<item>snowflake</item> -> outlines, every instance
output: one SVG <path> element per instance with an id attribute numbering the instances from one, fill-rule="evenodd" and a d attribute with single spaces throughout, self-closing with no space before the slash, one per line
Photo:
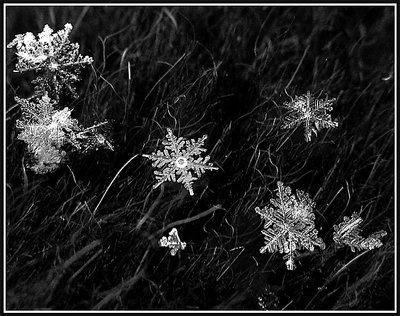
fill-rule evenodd
<path id="1" fill-rule="evenodd" d="M 363 231 L 358 227 L 363 221 L 361 217 L 360 217 L 358 213 L 353 213 L 351 218 L 345 216 L 343 222 L 337 225 L 334 225 L 334 233 L 333 238 L 334 242 L 338 244 L 339 247 L 342 247 L 346 245 L 350 246 L 351 251 L 355 253 L 355 250 L 370 250 L 381 247 L 383 245 L 380 238 L 387 235 L 387 232 L 383 230 L 374 233 L 370 235 L 366 238 L 361 237 L 360 234 Z"/>
<path id="2" fill-rule="evenodd" d="M 49 91 L 54 91 L 54 96 L 57 98 L 61 91 L 67 88 L 67 90 L 73 97 L 77 97 L 73 84 L 79 80 L 80 68 L 89 65 L 93 62 L 93 58 L 86 56 L 79 55 L 79 43 L 70 43 L 69 36 L 73 26 L 68 22 L 63 29 L 53 34 L 53 30 L 47 25 L 45 25 L 43 31 L 39 33 L 37 40 L 31 32 L 16 35 L 15 39 L 6 46 L 9 48 L 16 47 L 18 59 L 15 72 L 22 72 L 32 71 L 39 72 L 43 75 L 37 77 L 33 82 L 36 84 L 35 90 L 38 92 Z"/>
<path id="3" fill-rule="evenodd" d="M 278 182 L 277 197 L 270 199 L 270 205 L 261 209 L 257 206 L 255 210 L 265 222 L 262 232 L 265 237 L 265 245 L 260 249 L 260 253 L 264 253 L 267 251 L 271 253 L 278 251 L 285 254 L 283 258 L 286 262 L 287 270 L 295 270 L 294 259 L 299 255 L 298 251 L 304 248 L 310 251 L 314 251 L 315 245 L 324 250 L 325 244 L 318 235 L 318 231 L 315 229 L 313 209 L 315 204 L 305 192 L 297 190 L 296 194 L 292 194 L 291 188 L 284 186 L 282 182 Z"/>
<path id="4" fill-rule="evenodd" d="M 169 231 L 169 236 L 168 238 L 164 236 L 159 240 L 159 246 L 162 247 L 169 247 L 170 249 L 170 254 L 174 257 L 179 250 L 184 250 L 186 246 L 186 243 L 181 241 L 177 232 L 176 228 L 172 228 L 170 232 Z"/>
<path id="5" fill-rule="evenodd" d="M 66 160 L 66 154 L 65 145 L 72 145 L 72 149 L 84 152 L 90 149 L 96 149 L 100 147 L 106 147 L 109 143 L 102 134 L 97 131 L 100 126 L 108 123 L 106 122 L 85 129 L 79 124 L 77 120 L 71 117 L 71 110 L 67 108 L 60 110 L 55 110 L 56 101 L 52 100 L 46 92 L 41 98 L 36 97 L 28 99 L 16 98 L 17 103 L 21 105 L 22 115 L 16 122 L 16 126 L 19 130 L 18 139 L 24 141 L 27 145 L 28 151 L 32 158 L 28 163 L 28 167 L 37 173 L 42 174 L 54 171 L 58 168 L 60 164 Z M 95 141 L 99 138 L 103 138 L 103 142 Z"/>
<path id="6" fill-rule="evenodd" d="M 28 163 L 28 167 L 37 173 L 41 174 L 54 171 L 58 168 L 59 164 L 64 161 L 66 152 L 60 149 L 66 142 L 65 131 L 78 128 L 78 122 L 70 117 L 70 111 L 66 108 L 62 110 L 55 110 L 55 102 L 45 94 L 39 99 L 28 100 L 16 97 L 15 99 L 21 106 L 22 113 L 21 118 L 16 121 L 16 126 L 20 131 L 17 138 L 23 141 L 27 144 L 28 150 L 32 157 L 32 161 Z"/>
<path id="7" fill-rule="evenodd" d="M 315 99 L 309 90 L 306 95 L 297 96 L 289 102 L 285 102 L 284 105 L 289 111 L 285 117 L 282 127 L 284 129 L 289 129 L 304 123 L 305 127 L 305 138 L 307 142 L 311 141 L 312 133 L 314 133 L 317 137 L 317 131 L 319 131 L 323 128 L 334 128 L 338 127 L 338 122 L 332 121 L 331 116 L 328 112 L 333 110 L 331 106 L 336 99 L 328 99 L 327 96 L 325 100 L 319 99 Z"/>
<path id="8" fill-rule="evenodd" d="M 218 170 L 218 168 L 213 166 L 213 164 L 208 162 L 210 158 L 209 156 L 203 157 L 200 156 L 206 149 L 202 147 L 207 136 L 205 135 L 197 140 L 187 140 L 182 137 L 177 138 L 173 134 L 172 130 L 168 128 L 167 131 L 166 140 L 161 143 L 165 146 L 164 151 L 158 150 L 150 155 L 143 154 L 143 156 L 153 161 L 152 166 L 159 169 L 154 171 L 157 182 L 152 188 L 156 188 L 163 183 L 167 181 L 182 183 L 189 192 L 190 195 L 194 195 L 192 184 L 196 180 L 207 170 Z M 192 172 L 194 172 L 196 176 L 194 176 Z"/>

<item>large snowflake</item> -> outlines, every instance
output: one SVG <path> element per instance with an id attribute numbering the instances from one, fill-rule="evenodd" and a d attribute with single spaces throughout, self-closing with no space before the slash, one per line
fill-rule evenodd
<path id="1" fill-rule="evenodd" d="M 324 249 L 325 245 L 322 239 L 318 235 L 314 222 L 315 218 L 313 211 L 315 204 L 311 199 L 307 193 L 297 190 L 295 194 L 292 194 L 291 188 L 284 186 L 282 182 L 277 182 L 278 188 L 276 191 L 276 198 L 270 199 L 270 205 L 263 208 L 256 207 L 255 210 L 265 222 L 262 232 L 265 237 L 265 245 L 260 249 L 260 253 L 264 253 L 267 251 L 271 253 L 277 252 L 286 254 L 282 257 L 286 262 L 287 270 L 294 270 L 296 267 L 293 260 L 299 255 L 299 250 L 306 249 L 310 251 L 314 251 L 314 245 Z"/>
<path id="2" fill-rule="evenodd" d="M 338 127 L 338 123 L 336 121 L 332 121 L 331 116 L 328 112 L 332 111 L 332 106 L 331 106 L 336 99 L 328 99 L 327 96 L 325 100 L 317 99 L 308 91 L 306 95 L 297 96 L 289 102 L 284 102 L 284 107 L 289 110 L 284 119 L 282 127 L 284 129 L 290 129 L 296 126 L 304 124 L 305 130 L 305 138 L 307 142 L 311 141 L 312 133 L 316 134 L 323 128 Z"/>
<path id="3" fill-rule="evenodd" d="M 79 80 L 80 68 L 89 65 L 93 62 L 93 58 L 86 56 L 79 55 L 79 43 L 70 43 L 69 36 L 72 29 L 72 24 L 68 23 L 64 25 L 64 29 L 54 33 L 52 29 L 47 25 L 45 25 L 43 31 L 38 34 L 37 38 L 30 32 L 16 35 L 15 39 L 6 46 L 9 48 L 15 47 L 17 51 L 18 61 L 15 72 L 21 72 L 34 71 L 42 74 L 33 81 L 36 85 L 35 89 L 40 92 L 47 91 L 54 91 L 53 97 L 58 96 L 61 91 L 65 89 L 74 97 L 77 97 L 73 84 Z"/>
<path id="4" fill-rule="evenodd" d="M 336 244 L 340 247 L 347 245 L 350 247 L 352 252 L 355 252 L 355 250 L 370 250 L 381 247 L 383 245 L 381 240 L 379 239 L 388 234 L 386 231 L 382 230 L 373 233 L 366 238 L 364 238 L 359 234 L 363 231 L 358 227 L 363 221 L 358 213 L 353 213 L 351 218 L 345 216 L 343 220 L 340 224 L 334 226 L 334 230 L 333 239 Z"/>
<path id="5" fill-rule="evenodd" d="M 152 188 L 156 188 L 163 183 L 167 181 L 182 183 L 189 192 L 190 195 L 194 195 L 192 184 L 196 180 L 207 170 L 219 170 L 210 163 L 208 162 L 211 156 L 201 157 L 201 153 L 207 151 L 203 146 L 207 136 L 205 135 L 196 141 L 192 139 L 191 140 L 187 140 L 182 137 L 178 137 L 174 136 L 172 130 L 168 128 L 166 138 L 162 143 L 165 146 L 164 151 L 158 150 L 150 155 L 144 154 L 143 156 L 153 161 L 152 166 L 160 170 L 153 171 L 158 182 Z"/>
<path id="6" fill-rule="evenodd" d="M 21 116 L 16 122 L 16 126 L 19 131 L 17 138 L 25 142 L 31 159 L 28 160 L 28 167 L 37 173 L 42 174 L 55 171 L 66 158 L 68 144 L 72 146 L 71 150 L 78 150 L 83 153 L 92 149 L 107 147 L 113 151 L 111 144 L 104 135 L 106 135 L 101 129 L 109 123 L 105 122 L 87 128 L 83 128 L 76 119 L 71 117 L 71 110 L 66 107 L 60 111 L 56 109 L 56 101 L 52 100 L 46 92 L 43 96 L 26 99 L 16 97 L 15 99 L 21 107 L 22 112 Z"/>

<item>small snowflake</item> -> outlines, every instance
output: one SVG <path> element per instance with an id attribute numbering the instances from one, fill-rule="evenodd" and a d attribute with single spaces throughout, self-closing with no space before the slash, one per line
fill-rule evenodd
<path id="1" fill-rule="evenodd" d="M 317 99 L 308 91 L 306 95 L 297 96 L 289 102 L 285 102 L 284 105 L 289 111 L 285 117 L 282 127 L 284 129 L 290 129 L 304 123 L 305 129 L 305 138 L 307 142 L 311 141 L 312 133 L 314 133 L 317 137 L 317 132 L 324 128 L 334 128 L 338 127 L 338 122 L 331 120 L 331 115 L 327 113 L 333 110 L 332 106 L 331 106 L 336 99 L 328 99 L 327 96 L 325 100 Z"/>
<path id="2" fill-rule="evenodd" d="M 165 147 L 164 151 L 158 150 L 150 155 L 144 154 L 143 156 L 153 161 L 152 166 L 159 169 L 154 171 L 157 182 L 152 188 L 156 188 L 163 183 L 167 181 L 182 183 L 189 192 L 190 195 L 194 195 L 192 184 L 196 180 L 207 170 L 218 170 L 218 168 L 213 166 L 213 164 L 208 162 L 210 158 L 209 156 L 201 157 L 201 153 L 206 151 L 206 149 L 202 147 L 207 136 L 205 135 L 197 140 L 187 140 L 182 137 L 177 138 L 173 133 L 171 129 L 167 129 L 168 134 L 166 136 L 167 140 L 164 140 L 162 143 Z M 196 176 L 193 175 L 194 172 Z"/>
<path id="3" fill-rule="evenodd" d="M 179 250 L 184 250 L 186 247 L 186 243 L 181 241 L 177 232 L 176 228 L 172 228 L 170 232 L 169 231 L 169 236 L 168 238 L 164 236 L 159 240 L 159 246 L 162 247 L 169 247 L 170 249 L 170 254 L 174 257 Z"/>
<path id="4" fill-rule="evenodd" d="M 70 43 L 69 36 L 73 26 L 68 22 L 63 29 L 53 34 L 53 30 L 47 25 L 45 25 L 43 31 L 39 33 L 37 40 L 31 32 L 16 35 L 15 39 L 6 46 L 9 48 L 15 47 L 17 51 L 18 61 L 16 65 L 16 72 L 21 72 L 33 71 L 42 73 L 33 81 L 36 85 L 35 90 L 38 92 L 49 91 L 54 91 L 54 96 L 57 97 L 61 91 L 66 88 L 73 97 L 77 97 L 73 84 L 79 80 L 80 68 L 89 65 L 93 62 L 93 58 L 86 56 L 79 55 L 79 43 Z"/>
<path id="5" fill-rule="evenodd" d="M 325 249 L 325 244 L 319 236 L 314 223 L 315 217 L 313 210 L 315 204 L 305 192 L 298 190 L 293 195 L 290 187 L 285 187 L 282 182 L 278 182 L 277 197 L 270 199 L 270 205 L 261 209 L 257 206 L 255 210 L 261 217 L 265 221 L 263 233 L 265 237 L 265 245 L 260 249 L 260 253 L 264 253 L 267 251 L 271 253 L 278 251 L 285 254 L 283 258 L 286 262 L 287 270 L 295 270 L 294 260 L 298 255 L 298 251 L 304 248 L 310 251 L 314 251 L 314 245 L 318 246 L 322 249 Z"/>
<path id="6" fill-rule="evenodd" d="M 334 231 L 333 240 L 340 248 L 346 245 L 350 246 L 351 251 L 355 253 L 355 250 L 370 250 L 381 247 L 383 245 L 380 238 L 387 235 L 387 232 L 383 230 L 374 233 L 365 238 L 359 235 L 363 231 L 358 227 L 363 221 L 361 217 L 360 217 L 358 213 L 353 213 L 351 218 L 345 216 L 343 221 L 339 224 L 334 226 Z"/>

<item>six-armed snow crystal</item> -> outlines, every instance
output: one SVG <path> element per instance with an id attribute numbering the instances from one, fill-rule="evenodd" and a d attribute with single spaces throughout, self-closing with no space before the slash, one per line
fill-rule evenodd
<path id="1" fill-rule="evenodd" d="M 58 97 L 61 92 L 65 91 L 71 94 L 74 98 L 78 97 L 74 85 L 80 78 L 80 68 L 91 65 L 94 60 L 88 56 L 83 57 L 79 52 L 79 43 L 70 43 L 69 36 L 73 27 L 70 23 L 64 25 L 64 29 L 54 33 L 52 29 L 47 25 L 45 25 L 43 31 L 39 33 L 37 40 L 31 32 L 16 35 L 15 39 L 7 45 L 7 48 L 15 47 L 17 51 L 18 61 L 15 72 L 24 72 L 33 71 L 40 74 L 34 81 L 36 92 L 55 91 L 53 97 Z"/>
<path id="2" fill-rule="evenodd" d="M 328 112 L 332 111 L 332 106 L 331 106 L 336 99 L 328 99 L 327 96 L 325 100 L 317 99 L 308 91 L 306 95 L 297 96 L 289 102 L 284 102 L 284 108 L 289 110 L 284 119 L 282 127 L 284 129 L 290 129 L 296 126 L 303 125 L 305 130 L 304 135 L 307 142 L 311 141 L 312 132 L 316 135 L 322 128 L 333 128 L 338 127 L 338 123 L 336 121 L 332 121 L 331 116 Z"/>
<path id="3" fill-rule="evenodd" d="M 256 207 L 255 210 L 261 217 L 264 221 L 264 230 L 261 231 L 265 237 L 265 245 L 260 250 L 261 254 L 267 251 L 271 253 L 278 251 L 285 254 L 283 258 L 286 262 L 287 270 L 294 270 L 296 267 L 293 260 L 299 255 L 298 251 L 304 248 L 310 251 L 314 251 L 314 245 L 324 249 L 325 245 L 321 238 L 320 238 L 314 224 L 315 216 L 313 212 L 315 204 L 305 192 L 298 190 L 293 194 L 290 187 L 284 186 L 282 182 L 277 182 L 278 188 L 276 191 L 276 198 L 270 199 L 270 205 L 263 208 Z"/>
<path id="4" fill-rule="evenodd" d="M 190 195 L 194 195 L 192 184 L 196 180 L 207 170 L 218 170 L 218 168 L 213 166 L 213 164 L 208 162 L 210 158 L 209 156 L 201 157 L 201 153 L 207 151 L 203 147 L 206 135 L 196 141 L 192 139 L 191 140 L 187 140 L 182 137 L 175 137 L 171 129 L 167 129 L 166 139 L 162 143 L 165 147 L 163 151 L 158 150 L 150 155 L 144 154 L 143 156 L 153 161 L 152 166 L 158 169 L 154 171 L 157 182 L 152 188 L 156 188 L 163 183 L 167 181 L 182 183 L 189 192 Z"/>

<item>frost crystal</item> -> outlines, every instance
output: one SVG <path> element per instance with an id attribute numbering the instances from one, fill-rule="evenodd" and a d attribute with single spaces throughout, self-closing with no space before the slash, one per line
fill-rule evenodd
<path id="1" fill-rule="evenodd" d="M 157 182 L 152 188 L 156 188 L 163 183 L 167 181 L 182 183 L 189 192 L 190 195 L 194 195 L 192 184 L 196 180 L 207 170 L 218 170 L 218 168 L 213 166 L 213 164 L 208 162 L 210 158 L 209 156 L 203 157 L 200 156 L 206 149 L 202 147 L 207 136 L 205 135 L 197 140 L 186 140 L 182 137 L 177 138 L 173 134 L 171 129 L 167 129 L 168 134 L 166 136 L 167 140 L 164 140 L 162 143 L 165 147 L 164 151 L 158 150 L 150 155 L 143 154 L 143 156 L 153 161 L 152 166 L 159 169 L 154 171 Z M 192 174 L 195 173 L 196 177 Z"/>
<path id="2" fill-rule="evenodd" d="M 169 236 L 168 238 L 164 236 L 159 240 L 159 246 L 162 247 L 169 247 L 170 249 L 170 254 L 174 257 L 179 250 L 184 250 L 186 246 L 186 243 L 181 241 L 177 232 L 176 228 L 172 228 L 170 232 L 169 231 Z"/>
<path id="3" fill-rule="evenodd" d="M 18 61 L 16 65 L 16 72 L 21 72 L 34 71 L 42 74 L 33 81 L 36 85 L 36 92 L 53 91 L 55 97 L 58 97 L 61 91 L 65 89 L 74 97 L 78 97 L 76 93 L 73 84 L 80 79 L 80 68 L 89 65 L 93 62 L 93 58 L 86 56 L 79 55 L 79 43 L 70 43 L 69 36 L 72 29 L 72 24 L 66 23 L 63 29 L 53 34 L 53 30 L 47 25 L 45 25 L 43 31 L 39 33 L 37 40 L 31 32 L 16 35 L 15 39 L 6 46 L 9 48 L 15 47 L 17 51 Z"/>
<path id="4" fill-rule="evenodd" d="M 271 253 L 278 251 L 286 254 L 282 257 L 286 262 L 287 270 L 295 270 L 294 259 L 299 255 L 298 251 L 304 248 L 310 251 L 314 251 L 314 244 L 324 250 L 325 245 L 322 239 L 318 235 L 314 222 L 315 218 L 313 211 L 315 204 L 311 199 L 308 194 L 302 191 L 298 190 L 293 195 L 290 187 L 285 187 L 282 182 L 277 182 L 278 188 L 276 193 L 277 197 L 270 199 L 270 205 L 261 209 L 257 206 L 255 210 L 261 217 L 265 221 L 263 233 L 265 237 L 265 245 L 260 249 L 260 253 L 264 253 L 267 251 Z"/>
<path id="5" fill-rule="evenodd" d="M 71 118 L 71 111 L 67 108 L 60 110 L 55 110 L 56 101 L 52 100 L 46 93 L 40 98 L 23 99 L 16 97 L 15 100 L 21 105 L 22 115 L 16 122 L 16 126 L 20 131 L 18 138 L 26 143 L 32 158 L 28 165 L 34 172 L 41 174 L 54 171 L 66 160 L 66 145 L 72 145 L 72 150 L 77 149 L 83 152 L 90 149 L 96 149 L 101 147 L 105 147 L 109 144 L 96 140 L 100 138 L 106 139 L 98 130 L 98 127 L 106 123 L 99 124 L 85 129 L 81 126 L 76 119 Z"/>
<path id="6" fill-rule="evenodd" d="M 332 106 L 331 106 L 336 99 L 328 99 L 327 96 L 325 100 L 317 99 L 308 91 L 306 95 L 297 96 L 289 102 L 284 102 L 284 107 L 290 111 L 285 115 L 282 127 L 284 129 L 290 129 L 304 123 L 305 129 L 305 138 L 307 142 L 311 141 L 312 132 L 317 136 L 317 132 L 323 128 L 338 127 L 338 123 L 336 121 L 332 121 L 331 115 L 327 113 L 333 110 Z"/>
<path id="7" fill-rule="evenodd" d="M 387 235 L 387 232 L 383 230 L 374 233 L 370 235 L 366 238 L 361 237 L 360 234 L 363 231 L 358 227 L 363 221 L 358 213 L 353 213 L 351 218 L 345 216 L 343 222 L 337 225 L 334 225 L 334 233 L 333 238 L 334 242 L 338 244 L 339 247 L 342 247 L 346 245 L 350 246 L 351 251 L 354 252 L 357 250 L 370 250 L 381 247 L 383 245 L 380 238 Z"/>

